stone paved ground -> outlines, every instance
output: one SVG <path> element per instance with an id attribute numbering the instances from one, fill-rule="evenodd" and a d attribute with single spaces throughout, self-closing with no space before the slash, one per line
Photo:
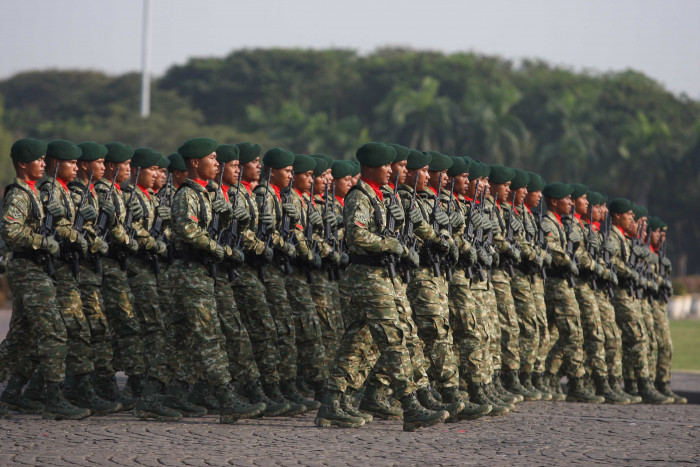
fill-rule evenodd
<path id="1" fill-rule="evenodd" d="M 220 425 L 216 416 L 175 423 L 142 422 L 125 413 L 76 421 L 49 422 L 35 416 L 15 414 L 11 420 L 0 420 L 0 466 L 21 464 L 36 465 L 266 465 L 490 465 L 582 465 L 626 463 L 630 465 L 700 464 L 700 375 L 676 373 L 673 380 L 673 388 L 690 399 L 690 404 L 683 406 L 618 406 L 544 402 L 521 403 L 516 406 L 516 411 L 501 417 L 487 417 L 476 421 L 442 425 L 412 433 L 404 433 L 398 421 L 378 421 L 357 430 L 316 428 L 313 424 L 313 414 L 289 418 L 276 418 L 241 422 L 235 425 Z"/>

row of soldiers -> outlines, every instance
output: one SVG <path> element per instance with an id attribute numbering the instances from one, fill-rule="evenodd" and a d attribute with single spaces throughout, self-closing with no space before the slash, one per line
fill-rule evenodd
<path id="1" fill-rule="evenodd" d="M 14 299 L 9 334 L 0 346 L 0 381 L 10 377 L 0 400 L 7 409 L 58 419 L 75 419 L 133 408 L 136 417 L 172 420 L 218 412 L 222 423 L 262 416 L 293 415 L 316 409 L 318 426 L 360 427 L 374 418 L 403 419 L 404 430 L 510 412 L 520 400 L 562 400 L 616 404 L 685 402 L 670 391 L 671 344 L 665 308 L 670 292 L 670 264 L 663 253 L 666 225 L 626 199 L 608 200 L 581 184 L 545 183 L 540 175 L 465 158 L 371 142 L 357 149 L 357 161 L 336 161 L 325 155 L 306 156 L 275 147 L 264 154 L 256 143 L 220 144 L 208 138 L 192 138 L 167 158 L 150 148 L 134 149 L 119 143 L 43 141 L 27 138 L 15 142 L 10 152 L 18 178 L 5 190 L 1 234 L 11 252 L 6 274 Z M 117 370 L 129 376 L 124 390 L 115 383 Z M 567 395 L 559 384 L 562 374 L 568 377 Z"/>

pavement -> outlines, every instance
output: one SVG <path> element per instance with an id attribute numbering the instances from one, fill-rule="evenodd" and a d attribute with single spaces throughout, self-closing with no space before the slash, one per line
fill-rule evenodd
<path id="1" fill-rule="evenodd" d="M 320 428 L 313 426 L 314 412 L 294 417 L 266 418 L 229 425 L 219 425 L 217 415 L 171 423 L 139 421 L 128 413 L 89 417 L 81 421 L 45 421 L 39 416 L 14 414 L 12 419 L 0 421 L 0 465 L 139 465 L 152 466 L 175 465 L 211 466 L 226 465 L 354 465 L 400 466 L 415 465 L 570 465 L 627 464 L 636 466 L 700 464 L 700 374 L 674 373 L 672 388 L 689 399 L 689 405 L 652 406 L 648 405 L 620 406 L 554 402 L 528 402 L 517 404 L 515 411 L 500 417 L 487 417 L 474 421 L 440 425 L 411 433 L 403 432 L 400 421 L 376 421 L 359 429 Z M 0 309 L 0 330 L 7 317 Z"/>

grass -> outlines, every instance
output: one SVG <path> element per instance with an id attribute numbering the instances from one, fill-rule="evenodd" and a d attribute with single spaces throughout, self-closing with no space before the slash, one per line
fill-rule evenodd
<path id="1" fill-rule="evenodd" d="M 676 320 L 670 322 L 671 334 L 673 345 L 673 363 L 672 367 L 673 371 L 700 371 L 700 320 Z"/>

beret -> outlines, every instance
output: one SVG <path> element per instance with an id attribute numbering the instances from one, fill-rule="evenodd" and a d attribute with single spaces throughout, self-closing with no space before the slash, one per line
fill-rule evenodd
<path id="1" fill-rule="evenodd" d="M 162 169 L 164 168 L 166 169 L 168 168 L 170 164 L 170 160 L 161 154 L 160 161 L 159 159 L 158 167 Z"/>
<path id="2" fill-rule="evenodd" d="M 530 178 L 528 173 L 520 169 L 513 169 L 515 173 L 515 177 L 512 179 L 510 187 L 512 191 L 518 189 L 525 187 L 529 185 L 529 180 Z M 528 190 L 529 192 L 529 187 Z"/>
<path id="3" fill-rule="evenodd" d="M 80 158 L 82 154 L 82 150 L 72 142 L 64 140 L 54 140 L 48 143 L 47 148 L 46 155 L 59 160 L 76 160 Z"/>
<path id="4" fill-rule="evenodd" d="M 81 148 L 82 154 L 80 158 L 81 161 L 94 161 L 100 159 L 105 158 L 108 151 L 104 145 L 89 141 L 81 143 L 77 146 Z"/>
<path id="5" fill-rule="evenodd" d="M 415 149 L 410 149 L 409 155 L 407 157 L 407 169 L 420 169 L 429 165 L 432 159 L 431 153 L 423 152 L 419 151 Z"/>
<path id="6" fill-rule="evenodd" d="M 178 150 L 178 153 L 185 159 L 199 159 L 208 156 L 216 151 L 218 144 L 216 141 L 210 138 L 200 137 L 188 139 Z"/>
<path id="7" fill-rule="evenodd" d="M 469 164 L 459 157 L 453 157 L 452 160 L 453 164 L 447 171 L 447 176 L 455 176 L 463 174 L 468 173 L 470 168 L 470 164 Z"/>
<path id="8" fill-rule="evenodd" d="M 317 164 L 317 160 L 310 156 L 305 155 L 301 154 L 294 154 L 293 169 L 295 173 L 304 173 L 309 171 L 314 170 Z"/>
<path id="9" fill-rule="evenodd" d="M 389 144 L 395 149 L 396 153 L 396 156 L 393 162 L 398 162 L 406 160 L 410 151 L 410 149 L 404 146 L 397 144 Z"/>
<path id="10" fill-rule="evenodd" d="M 668 224 L 664 221 L 661 219 L 659 219 L 661 223 L 661 230 L 662 232 L 666 232 L 668 229 Z"/>
<path id="11" fill-rule="evenodd" d="M 263 162 L 266 168 L 275 168 L 279 169 L 289 167 L 293 165 L 295 160 L 295 156 L 294 154 L 279 147 L 274 147 L 266 152 L 263 158 Z"/>
<path id="12" fill-rule="evenodd" d="M 483 162 L 481 162 L 481 163 L 483 167 L 483 173 L 482 177 L 485 178 L 489 178 L 491 174 L 491 167 L 487 164 Z"/>
<path id="13" fill-rule="evenodd" d="M 315 160 L 316 164 L 314 168 L 314 172 L 313 176 L 318 177 L 322 175 L 328 169 L 330 164 L 325 158 L 312 155 L 311 157 Z"/>
<path id="14" fill-rule="evenodd" d="M 480 162 L 476 161 L 470 159 L 470 163 L 471 165 L 469 169 L 469 176 L 470 180 L 475 180 L 483 177 L 484 171 L 484 166 Z"/>
<path id="15" fill-rule="evenodd" d="M 640 219 L 640 218 L 648 216 L 648 210 L 644 206 L 638 205 L 633 205 L 632 209 L 636 219 Z"/>
<path id="16" fill-rule="evenodd" d="M 353 170 L 353 174 L 352 172 L 353 177 L 360 174 L 361 172 L 361 165 L 359 161 L 348 161 L 348 164 L 352 166 Z"/>
<path id="17" fill-rule="evenodd" d="M 632 202 L 627 199 L 623 198 L 615 198 L 608 203 L 608 208 L 611 213 L 626 213 L 632 210 L 633 206 Z"/>
<path id="18" fill-rule="evenodd" d="M 590 193 L 589 191 L 587 198 L 591 206 L 595 206 L 604 204 L 605 202 L 604 198 L 602 194 L 598 192 L 591 191 Z"/>
<path id="19" fill-rule="evenodd" d="M 331 167 L 331 172 L 334 179 L 339 179 L 348 176 L 354 175 L 354 167 L 351 161 L 334 161 Z"/>
<path id="20" fill-rule="evenodd" d="M 146 168 L 154 166 L 158 166 L 162 155 L 158 152 L 150 148 L 143 147 L 135 149 L 130 165 L 134 167 Z"/>
<path id="21" fill-rule="evenodd" d="M 239 150 L 236 146 L 227 144 L 221 144 L 216 147 L 217 161 L 221 164 L 225 164 L 234 160 L 239 160 Z"/>
<path id="22" fill-rule="evenodd" d="M 327 168 L 330 167 L 335 160 L 333 157 L 325 154 L 314 154 L 310 156 L 316 159 L 323 159 L 327 164 Z"/>
<path id="23" fill-rule="evenodd" d="M 490 174 L 489 178 L 491 183 L 498 184 L 503 184 L 513 180 L 515 176 L 515 171 L 512 169 L 499 164 L 494 164 L 490 166 Z"/>
<path id="24" fill-rule="evenodd" d="M 651 231 L 652 230 L 653 231 L 661 228 L 662 226 L 662 222 L 660 218 L 654 216 L 650 216 L 647 220 L 648 225 Z"/>
<path id="25" fill-rule="evenodd" d="M 527 187 L 529 192 L 541 191 L 545 187 L 545 182 L 543 178 L 539 174 L 532 172 L 528 172 L 529 180 Z"/>
<path id="26" fill-rule="evenodd" d="M 242 142 L 235 145 L 239 150 L 239 160 L 241 165 L 251 162 L 260 156 L 262 152 L 262 147 L 258 144 L 253 143 L 249 142 Z"/>
<path id="27" fill-rule="evenodd" d="M 117 142 L 112 142 L 104 144 L 107 149 L 107 153 L 105 157 L 105 162 L 110 162 L 118 164 L 125 162 L 132 158 L 134 154 L 134 149 L 121 143 Z"/>
<path id="28" fill-rule="evenodd" d="M 14 142 L 11 148 L 11 159 L 15 162 L 31 162 L 39 159 L 45 155 L 47 151 L 47 146 L 46 142 L 32 138 L 23 138 Z"/>
<path id="29" fill-rule="evenodd" d="M 180 154 L 175 152 L 168 156 L 170 163 L 169 167 L 170 171 L 176 170 L 181 171 L 187 171 L 187 168 L 185 164 L 184 160 Z"/>
<path id="30" fill-rule="evenodd" d="M 583 196 L 588 194 L 589 189 L 586 185 L 578 183 L 574 183 L 569 185 L 573 188 L 572 196 L 572 200 Z"/>
<path id="31" fill-rule="evenodd" d="M 356 152 L 356 157 L 360 164 L 369 167 L 379 167 L 393 162 L 396 156 L 396 151 L 392 146 L 377 142 L 368 142 L 359 147 Z"/>
<path id="32" fill-rule="evenodd" d="M 441 153 L 434 151 L 427 151 L 432 157 L 429 166 L 429 170 L 437 172 L 444 171 L 450 168 L 453 164 L 453 159 L 450 157 Z"/>
<path id="33" fill-rule="evenodd" d="M 563 199 L 572 194 L 573 189 L 570 185 L 559 182 L 555 182 L 547 185 L 542 189 L 542 192 L 545 197 L 555 199 Z"/>

